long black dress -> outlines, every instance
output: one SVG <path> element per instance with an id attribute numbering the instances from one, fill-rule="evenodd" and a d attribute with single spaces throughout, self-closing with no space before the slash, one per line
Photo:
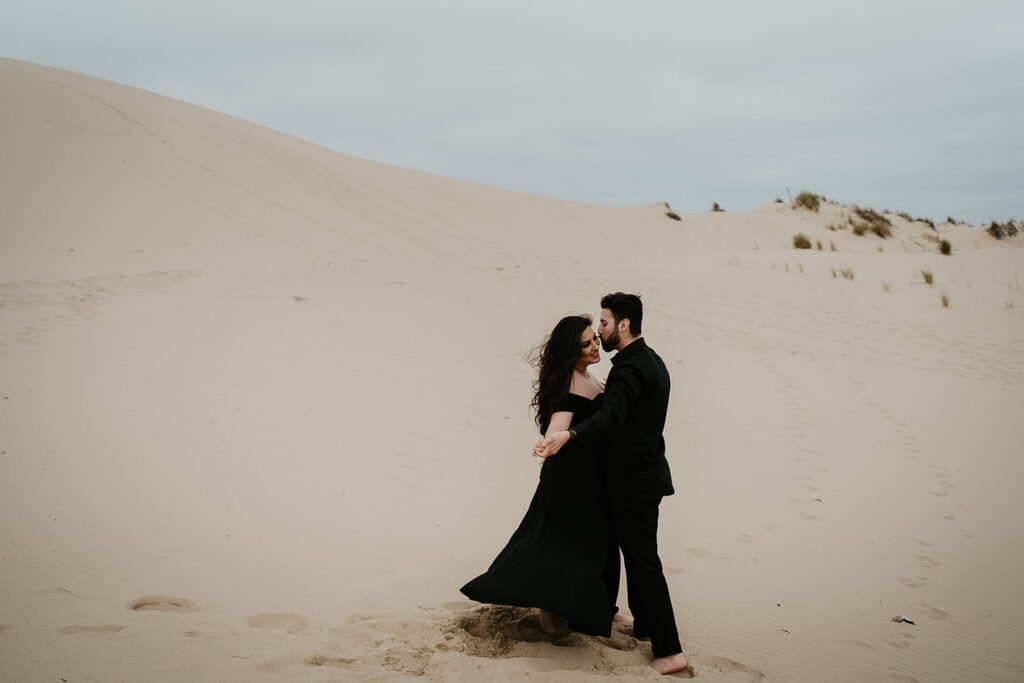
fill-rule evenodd
<path id="1" fill-rule="evenodd" d="M 521 524 L 487 571 L 462 587 L 462 593 L 478 602 L 540 608 L 568 619 L 573 630 L 594 635 L 610 636 L 612 611 L 605 567 L 614 548 L 614 567 L 618 568 L 618 551 L 610 542 L 610 516 L 604 458 L 598 439 L 582 443 L 571 441 L 544 462 L 536 491 Z M 573 411 L 572 426 L 599 410 L 603 394 L 591 399 L 570 392 L 556 411 Z M 616 570 L 614 584 L 618 587 Z"/>

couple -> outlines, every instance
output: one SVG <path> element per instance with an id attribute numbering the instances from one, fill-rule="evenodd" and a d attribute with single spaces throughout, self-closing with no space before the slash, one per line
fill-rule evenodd
<path id="1" fill-rule="evenodd" d="M 460 590 L 475 601 L 540 608 L 541 629 L 553 636 L 566 627 L 587 634 L 609 636 L 612 622 L 628 625 L 631 620 L 617 611 L 616 600 L 619 586 L 620 550 L 625 562 L 628 597 L 636 637 L 652 639 L 653 668 L 663 674 L 686 669 L 668 590 L 657 551 L 658 507 L 663 496 L 674 493 L 662 435 L 671 384 L 665 364 L 641 337 L 643 306 L 638 296 L 619 292 L 603 297 L 598 339 L 589 316 L 571 316 L 561 319 L 540 349 L 533 404 L 542 436 L 532 453 L 544 460 L 537 489 L 521 525 L 487 571 Z M 586 369 L 600 360 L 599 342 L 605 351 L 617 350 L 606 386 Z"/>

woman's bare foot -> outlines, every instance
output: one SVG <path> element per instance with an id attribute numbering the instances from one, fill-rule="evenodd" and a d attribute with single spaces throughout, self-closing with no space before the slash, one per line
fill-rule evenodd
<path id="1" fill-rule="evenodd" d="M 683 670 L 689 665 L 683 653 L 667 656 L 669 657 L 656 658 L 652 661 L 650 666 L 663 675 Z"/>
<path id="2" fill-rule="evenodd" d="M 551 636 L 555 636 L 567 626 L 568 620 L 544 610 L 539 610 L 539 618 L 542 631 Z"/>
<path id="3" fill-rule="evenodd" d="M 630 626 L 634 624 L 634 619 L 632 616 L 626 615 L 621 612 L 616 612 L 613 616 L 612 623 L 617 624 L 623 626 Z"/>

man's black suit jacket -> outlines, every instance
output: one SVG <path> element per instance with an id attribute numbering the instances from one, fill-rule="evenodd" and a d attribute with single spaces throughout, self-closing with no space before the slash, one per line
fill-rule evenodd
<path id="1" fill-rule="evenodd" d="M 602 406 L 599 411 L 575 427 L 578 439 L 603 438 L 608 466 L 608 482 L 612 491 L 649 493 L 657 495 L 670 495 L 674 493 L 669 466 L 665 454 L 664 430 L 670 390 L 670 377 L 664 362 L 646 343 L 643 338 L 638 338 L 616 354 L 612 360 L 613 368 L 607 380 Z"/>

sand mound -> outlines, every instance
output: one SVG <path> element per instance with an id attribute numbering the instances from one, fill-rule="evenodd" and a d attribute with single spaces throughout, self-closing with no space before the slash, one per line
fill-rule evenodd
<path id="1" fill-rule="evenodd" d="M 527 354 L 565 313 L 595 312 L 602 293 L 622 289 L 645 296 L 645 337 L 666 361 L 674 379 L 665 439 L 679 494 L 662 503 L 660 549 L 683 643 L 697 678 L 713 680 L 1022 680 L 1024 589 L 1020 583 L 1024 428 L 1024 234 L 997 240 L 977 226 L 925 224 L 890 214 L 891 235 L 853 234 L 849 207 L 823 201 L 818 212 L 773 203 L 754 211 L 667 216 L 664 204 L 623 210 L 525 195 L 355 159 L 231 117 L 96 78 L 0 59 L 0 544 L 3 560 L 0 678 L 7 680 L 377 680 L 652 679 L 649 645 L 629 636 L 545 638 L 527 610 L 457 603 L 459 586 L 485 569 L 519 522 L 536 485 Z M 805 234 L 811 249 L 793 249 L 796 234 Z"/>

